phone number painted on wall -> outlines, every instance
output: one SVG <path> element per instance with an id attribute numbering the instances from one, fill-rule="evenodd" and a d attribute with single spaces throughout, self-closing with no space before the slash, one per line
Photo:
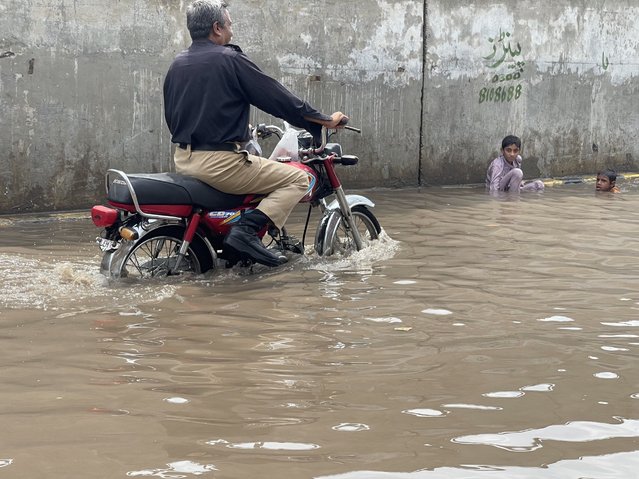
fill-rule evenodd
<path id="1" fill-rule="evenodd" d="M 479 95 L 479 103 L 493 102 L 497 103 L 514 101 L 520 98 L 523 90 L 522 83 L 517 85 L 492 87 L 485 87 L 480 90 Z"/>

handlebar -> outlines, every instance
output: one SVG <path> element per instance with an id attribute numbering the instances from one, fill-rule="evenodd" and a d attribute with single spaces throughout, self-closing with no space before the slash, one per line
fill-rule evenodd
<path id="1" fill-rule="evenodd" d="M 349 121 L 349 117 L 344 116 L 340 121 L 339 123 L 339 127 L 360 133 L 361 133 L 361 129 L 360 129 L 350 126 L 347 125 Z"/>
<path id="2" fill-rule="evenodd" d="M 299 149 L 299 155 L 320 155 L 324 150 L 328 141 L 328 129 L 324 126 L 322 126 L 321 135 L 321 144 L 316 148 Z M 282 129 L 274 125 L 259 124 L 256 129 L 259 137 L 264 139 L 274 134 L 281 139 L 284 133 Z M 361 129 L 347 125 L 348 118 L 344 117 L 340 123 L 340 128 L 356 132 L 361 134 Z"/>
<path id="3" fill-rule="evenodd" d="M 321 154 L 324 150 L 326 146 L 328 139 L 328 129 L 324 126 L 322 126 L 321 135 L 321 143 L 318 148 L 300 149 L 300 155 L 316 155 Z M 346 117 L 344 122 L 344 119 L 341 124 L 343 124 L 342 128 L 360 133 L 361 133 L 361 129 L 349 126 L 345 124 L 348 120 Z"/>
<path id="4" fill-rule="evenodd" d="M 274 134 L 280 138 L 283 136 L 284 132 L 282 129 L 274 125 L 259 124 L 255 129 L 259 138 L 265 139 L 269 137 Z"/>

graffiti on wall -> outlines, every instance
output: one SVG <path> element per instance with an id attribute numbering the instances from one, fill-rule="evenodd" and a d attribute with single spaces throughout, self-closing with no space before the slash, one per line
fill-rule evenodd
<path id="1" fill-rule="evenodd" d="M 487 66 L 491 71 L 490 85 L 481 88 L 479 95 L 479 103 L 496 103 L 517 101 L 523 93 L 523 85 L 520 81 L 526 64 L 521 57 L 522 47 L 519 42 L 514 43 L 511 32 L 500 30 L 498 36 L 487 38 L 490 45 L 488 53 L 481 58 L 487 62 Z"/>

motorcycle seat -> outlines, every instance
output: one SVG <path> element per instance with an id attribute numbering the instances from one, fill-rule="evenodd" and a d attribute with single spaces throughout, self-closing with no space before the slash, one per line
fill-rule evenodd
<path id="1" fill-rule="evenodd" d="M 174 173 L 161 173 L 141 174 L 127 174 L 140 205 L 190 205 L 202 208 L 209 211 L 218 211 L 237 207 L 245 203 L 246 195 L 237 195 L 224 193 L 193 177 Z M 107 199 L 112 202 L 123 204 L 134 204 L 126 182 L 120 177 L 112 176 L 109 183 Z"/>

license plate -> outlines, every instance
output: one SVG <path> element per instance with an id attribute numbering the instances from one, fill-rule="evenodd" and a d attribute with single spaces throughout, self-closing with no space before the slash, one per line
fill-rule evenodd
<path id="1" fill-rule="evenodd" d="M 115 241 L 104 238 L 98 237 L 96 241 L 99 247 L 103 252 L 111 250 L 116 249 L 119 247 L 119 243 Z"/>

